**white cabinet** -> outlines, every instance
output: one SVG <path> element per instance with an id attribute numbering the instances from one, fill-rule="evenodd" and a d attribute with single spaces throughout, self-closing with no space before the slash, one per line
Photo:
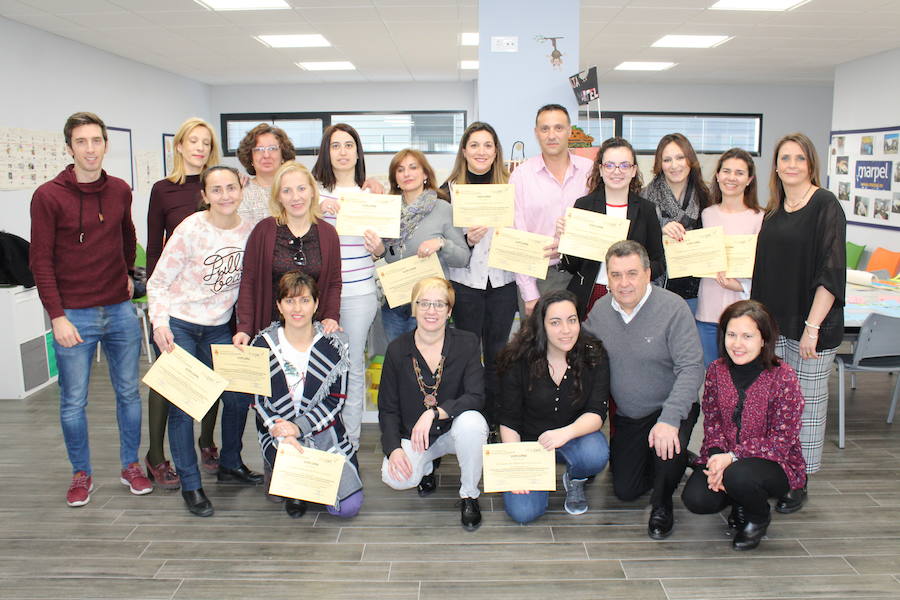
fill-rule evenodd
<path id="1" fill-rule="evenodd" d="M 52 343 L 52 337 L 49 319 L 40 301 L 36 288 L 25 288 L 21 286 L 0 287 L 0 372 L 0 399 L 20 399 L 56 381 L 57 377 L 57 368 Z"/>

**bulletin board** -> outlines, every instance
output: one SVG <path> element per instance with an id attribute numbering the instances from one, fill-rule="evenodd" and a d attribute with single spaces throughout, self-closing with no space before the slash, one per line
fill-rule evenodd
<path id="1" fill-rule="evenodd" d="M 900 229 L 900 151 L 900 126 L 870 129 L 832 131 L 828 155 L 828 187 L 838 199 L 845 212 L 848 223 L 895 230 Z"/>

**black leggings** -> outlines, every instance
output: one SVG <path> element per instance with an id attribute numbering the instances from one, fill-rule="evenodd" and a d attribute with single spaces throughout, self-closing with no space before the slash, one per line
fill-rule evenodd
<path id="1" fill-rule="evenodd" d="M 713 492 L 708 488 L 706 475 L 699 469 L 695 470 L 684 486 L 681 500 L 692 513 L 707 514 L 718 512 L 730 504 L 743 506 L 748 520 L 756 523 L 765 522 L 769 518 L 770 507 L 768 501 L 769 497 L 780 497 L 789 491 L 789 482 L 781 466 L 776 462 L 759 458 L 748 458 L 739 460 L 726 468 L 723 474 L 723 482 L 726 492 Z"/>

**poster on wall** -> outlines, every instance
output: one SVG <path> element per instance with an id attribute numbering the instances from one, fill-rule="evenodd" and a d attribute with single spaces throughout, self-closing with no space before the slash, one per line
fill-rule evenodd
<path id="1" fill-rule="evenodd" d="M 66 150 L 63 134 L 59 132 L 40 131 L 17 128 L 0 127 L 0 190 L 33 189 L 56 176 L 71 160 Z"/>
<path id="2" fill-rule="evenodd" d="M 891 229 L 900 229 L 900 151 L 900 126 L 859 130 L 832 131 L 828 155 L 828 187 L 837 197 L 846 214 L 848 223 Z"/>

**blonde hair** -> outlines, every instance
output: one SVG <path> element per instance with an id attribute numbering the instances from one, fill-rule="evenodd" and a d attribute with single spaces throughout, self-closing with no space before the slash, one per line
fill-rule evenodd
<path id="1" fill-rule="evenodd" d="M 449 308 L 452 310 L 455 302 L 455 291 L 451 283 L 447 279 L 436 277 L 427 277 L 417 282 L 412 289 L 411 298 L 412 305 L 411 308 L 412 316 L 416 317 L 416 303 L 421 296 L 427 291 L 435 289 L 443 291 L 446 295 Z"/>
<path id="2" fill-rule="evenodd" d="M 186 179 L 186 173 L 183 156 L 177 148 L 194 129 L 201 126 L 207 129 L 210 135 L 210 152 L 202 170 L 217 165 L 220 161 L 220 157 L 216 135 L 212 126 L 202 119 L 198 117 L 193 117 L 186 120 L 179 128 L 173 140 L 173 165 L 172 172 L 167 178 L 170 182 L 182 185 Z"/>
<path id="3" fill-rule="evenodd" d="M 319 203 L 319 191 L 315 181 L 307 167 L 302 164 L 295 161 L 288 161 L 281 165 L 275 175 L 269 198 L 269 209 L 279 225 L 285 225 L 287 221 L 285 208 L 279 199 L 283 178 L 288 174 L 296 172 L 302 173 L 306 177 L 308 184 L 312 191 L 312 196 L 309 211 L 311 223 L 315 224 L 322 215 L 321 209 Z"/>

